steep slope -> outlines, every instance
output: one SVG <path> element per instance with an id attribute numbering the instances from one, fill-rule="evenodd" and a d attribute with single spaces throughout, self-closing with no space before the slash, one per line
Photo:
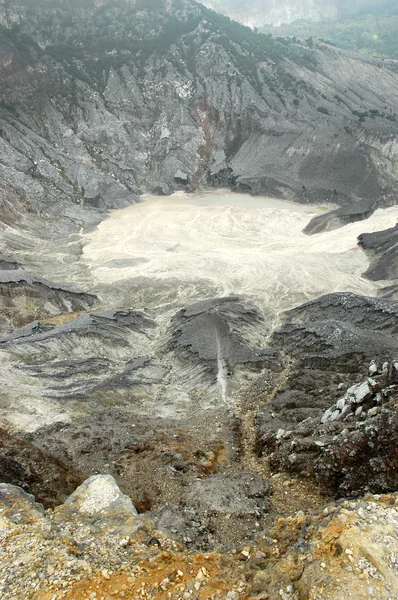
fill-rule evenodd
<path id="1" fill-rule="evenodd" d="M 66 3 L 44 0 L 26 1 L 3 2 L 0 35 L 0 191 L 0 214 L 5 218 L 18 201 L 24 214 L 68 217 L 67 227 L 94 221 L 93 210 L 123 206 L 136 199 L 136 194 L 148 190 L 166 194 L 175 189 L 191 190 L 204 185 L 224 185 L 257 193 L 271 193 L 307 201 L 325 199 L 351 206 L 361 199 L 360 217 L 379 202 L 392 202 L 394 193 L 398 126 L 394 112 L 398 102 L 398 77 L 394 64 L 365 60 L 320 42 L 312 47 L 256 34 L 190 0 L 139 2 L 134 1 Z"/>
<path id="2" fill-rule="evenodd" d="M 35 498 L 13 485 L 0 484 L 0 508 L 2 516 L 2 560 L 0 564 L 0 590 L 4 600 L 47 600 L 61 598 L 68 600 L 123 598 L 127 600 L 182 600 L 295 600 L 308 599 L 341 600 L 342 596 L 362 600 L 372 597 L 384 600 L 397 597 L 396 573 L 398 544 L 397 533 L 397 493 L 380 496 L 367 495 L 364 500 L 331 503 L 310 517 L 305 517 L 301 511 L 287 519 L 281 519 L 268 533 L 260 532 L 250 543 L 231 552 L 213 553 L 184 552 L 172 535 L 159 529 L 152 520 L 138 515 L 129 497 L 123 494 L 112 477 L 99 475 L 88 479 L 62 504 L 53 511 L 45 511 Z"/>
<path id="3" fill-rule="evenodd" d="M 359 244 L 367 253 L 371 261 L 371 266 L 364 276 L 374 280 L 396 280 L 398 275 L 397 264 L 398 242 L 398 224 L 394 227 L 387 230 L 376 232 L 372 234 L 362 234 L 359 238 Z"/>

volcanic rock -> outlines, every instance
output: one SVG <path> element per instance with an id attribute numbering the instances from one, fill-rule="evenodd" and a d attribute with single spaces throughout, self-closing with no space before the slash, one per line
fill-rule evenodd
<path id="1" fill-rule="evenodd" d="M 11 484 L 22 488 L 36 497 L 38 501 L 48 507 L 53 507 L 63 502 L 82 480 L 82 476 L 70 465 L 57 459 L 30 443 L 0 429 L 0 482 Z"/>
<path id="2" fill-rule="evenodd" d="M 358 372 L 363 364 L 376 356 L 391 358 L 398 349 L 396 338 L 397 328 L 398 304 L 391 300 L 360 296 L 350 293 L 337 293 L 327 295 L 287 312 L 283 326 L 273 334 L 273 345 L 298 358 L 307 366 L 335 369 L 336 370 Z"/>
<path id="3" fill-rule="evenodd" d="M 76 10 L 65 3 L 44 0 L 32 6 L 28 1 L 10 5 L 1 17 L 0 46 L 2 87 L 0 97 L 0 214 L 9 221 L 16 202 L 26 205 L 24 212 L 58 219 L 60 228 L 96 221 L 95 212 L 135 202 L 140 191 L 194 189 L 203 182 L 248 191 L 315 201 L 324 200 L 341 204 L 344 210 L 326 218 L 328 229 L 370 213 L 382 199 L 391 203 L 395 187 L 394 164 L 397 124 L 393 115 L 398 98 L 398 76 L 390 63 L 354 55 L 321 41 L 314 41 L 312 49 L 296 40 L 281 40 L 255 33 L 191 0 L 155 1 L 156 10 L 142 3 L 117 4 L 105 10 L 87 1 Z"/>
<path id="4" fill-rule="evenodd" d="M 364 273 L 364 276 L 374 281 L 387 280 L 394 280 L 398 279 L 398 270 L 397 266 L 398 250 L 398 224 L 395 227 L 382 231 L 371 233 L 361 235 L 358 240 L 359 245 L 366 251 L 371 261 L 371 265 L 368 270 Z"/>
<path id="5" fill-rule="evenodd" d="M 73 494 L 66 499 L 65 503 L 71 510 L 88 515 L 110 515 L 119 517 L 123 516 L 127 518 L 138 515 L 138 514 L 130 498 L 122 493 L 118 487 L 114 478 L 110 475 L 96 475 L 91 477 L 73 492 Z"/>

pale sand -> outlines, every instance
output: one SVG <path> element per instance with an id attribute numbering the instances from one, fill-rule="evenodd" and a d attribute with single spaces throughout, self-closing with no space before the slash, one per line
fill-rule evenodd
<path id="1" fill-rule="evenodd" d="M 215 288 L 219 296 L 234 294 L 252 299 L 269 315 L 275 317 L 281 311 L 329 292 L 350 291 L 366 295 L 375 295 L 378 285 L 360 277 L 369 265 L 367 257 L 357 245 L 357 238 L 360 233 L 380 230 L 394 226 L 397 215 L 397 208 L 379 210 L 370 218 L 333 231 L 310 236 L 301 232 L 319 209 L 278 200 L 220 191 L 191 196 L 180 193 L 167 197 L 145 196 L 143 202 L 123 210 L 114 211 L 100 224 L 95 232 L 85 236 L 83 259 L 88 265 L 99 284 L 115 284 L 123 280 L 144 277 L 156 280 L 178 280 L 178 304 L 196 301 L 202 292 L 198 283 L 198 297 L 192 296 L 192 283 L 205 281 Z"/>

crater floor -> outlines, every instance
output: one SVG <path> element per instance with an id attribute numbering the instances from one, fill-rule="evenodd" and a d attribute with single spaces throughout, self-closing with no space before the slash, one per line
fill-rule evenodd
<path id="1" fill-rule="evenodd" d="M 96 288 L 103 290 L 102 294 L 124 303 L 134 299 L 134 308 L 150 307 L 159 308 L 169 303 L 182 306 L 204 298 L 234 295 L 241 295 L 252 301 L 272 320 L 271 329 L 276 325 L 277 316 L 283 311 L 326 293 L 341 291 L 350 291 L 371 296 L 377 292 L 377 283 L 366 280 L 360 275 L 368 268 L 368 259 L 357 245 L 357 236 L 364 232 L 371 232 L 394 226 L 396 219 L 396 208 L 377 210 L 371 218 L 334 230 L 311 236 L 304 235 L 303 230 L 313 217 L 328 207 L 306 206 L 270 198 L 231 193 L 224 190 L 193 195 L 177 193 L 170 197 L 145 196 L 143 202 L 123 210 L 113 211 L 94 232 L 84 236 L 83 262 L 89 267 L 94 278 Z M 146 294 L 140 289 L 146 280 Z"/>

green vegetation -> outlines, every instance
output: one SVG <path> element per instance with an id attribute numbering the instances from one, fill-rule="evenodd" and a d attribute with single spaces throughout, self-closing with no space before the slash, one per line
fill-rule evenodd
<path id="1" fill-rule="evenodd" d="M 361 112 L 353 109 L 352 114 L 359 117 L 359 119 L 365 119 L 365 117 L 369 116 L 369 113 L 367 111 Z"/>
<path id="2" fill-rule="evenodd" d="M 330 42 L 337 46 L 363 54 L 384 57 L 398 58 L 398 18 L 397 14 L 390 16 L 377 16 L 369 14 L 354 18 L 327 23 L 313 23 L 302 20 L 276 28 L 267 25 L 263 30 L 277 35 L 292 36 L 307 40 L 307 44 L 310 45 L 310 40 L 315 37 L 320 40 Z"/>

